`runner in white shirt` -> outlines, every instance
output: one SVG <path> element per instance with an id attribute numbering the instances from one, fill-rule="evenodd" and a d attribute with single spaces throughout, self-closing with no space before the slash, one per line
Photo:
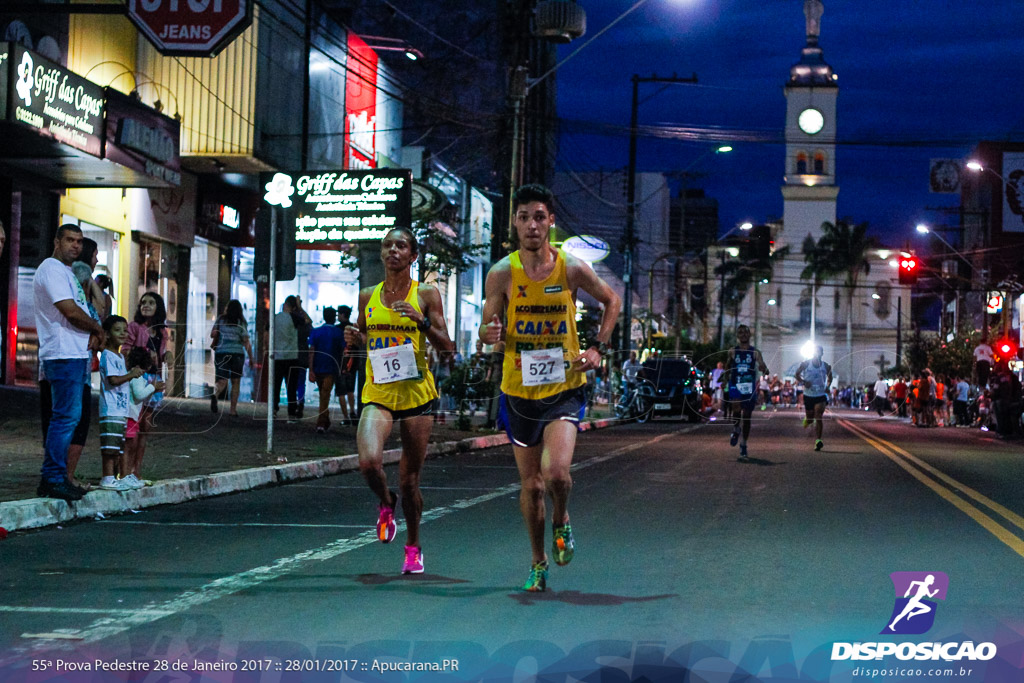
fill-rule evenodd
<path id="1" fill-rule="evenodd" d="M 887 402 L 888 384 L 883 378 L 879 373 L 878 378 L 873 387 L 874 395 L 874 407 L 879 416 L 884 416 L 888 407 Z"/>
<path id="2" fill-rule="evenodd" d="M 827 402 L 828 392 L 833 380 L 831 365 L 822 360 L 823 349 L 819 344 L 815 349 L 814 357 L 801 363 L 795 374 L 796 382 L 804 385 L 804 399 L 805 417 L 803 421 L 804 429 L 813 422 L 815 426 L 815 451 L 821 451 L 823 447 L 822 435 L 823 429 L 823 415 Z"/>

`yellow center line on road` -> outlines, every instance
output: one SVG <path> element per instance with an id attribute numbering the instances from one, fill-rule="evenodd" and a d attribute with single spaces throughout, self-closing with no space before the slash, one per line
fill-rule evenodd
<path id="1" fill-rule="evenodd" d="M 839 424 L 866 442 L 948 502 L 968 516 L 1019 555 L 1024 558 L 1024 541 L 1005 528 L 997 521 L 953 491 L 927 475 L 926 471 L 950 486 L 959 490 L 1002 515 L 1019 527 L 1024 528 L 1024 519 L 995 502 L 933 468 L 906 451 L 841 418 Z"/>

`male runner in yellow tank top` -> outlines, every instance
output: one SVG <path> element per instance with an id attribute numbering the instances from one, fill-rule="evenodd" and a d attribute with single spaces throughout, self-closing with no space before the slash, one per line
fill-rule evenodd
<path id="1" fill-rule="evenodd" d="M 357 431 L 357 445 L 360 469 L 371 489 L 379 497 L 378 538 L 388 544 L 396 534 L 394 514 L 398 496 L 389 490 L 383 466 L 383 448 L 396 420 L 400 426 L 402 453 L 399 465 L 399 490 L 408 532 L 402 574 L 423 573 L 423 555 L 419 540 L 419 528 L 423 505 L 419 482 L 432 426 L 437 391 L 426 361 L 426 339 L 443 354 L 451 353 L 453 346 L 447 332 L 439 291 L 431 285 L 422 285 L 412 279 L 410 267 L 419 254 L 415 235 L 408 228 L 393 228 L 382 239 L 381 254 L 386 273 L 383 283 L 360 291 L 358 321 L 345 329 L 346 343 L 366 350 L 366 381 L 361 397 L 363 407 Z"/>
<path id="2" fill-rule="evenodd" d="M 514 227 L 520 248 L 491 268 L 486 279 L 486 294 L 479 336 L 487 345 L 499 342 L 505 329 L 505 362 L 501 387 L 508 417 L 508 429 L 521 479 L 520 507 L 528 530 L 532 553 L 531 575 L 522 589 L 529 591 L 545 591 L 548 567 L 545 549 L 545 493 L 552 497 L 553 553 L 556 564 L 567 565 L 575 552 L 567 505 L 572 485 L 570 470 L 578 427 L 585 405 L 585 371 L 599 367 L 622 304 L 617 294 L 584 262 L 549 245 L 549 232 L 554 223 L 553 194 L 541 185 L 525 185 L 513 195 Z M 576 296 L 580 288 L 596 299 L 604 308 L 596 344 L 581 353 L 575 324 Z"/>

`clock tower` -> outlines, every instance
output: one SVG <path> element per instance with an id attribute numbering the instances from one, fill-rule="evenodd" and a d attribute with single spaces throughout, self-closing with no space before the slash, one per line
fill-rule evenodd
<path id="1" fill-rule="evenodd" d="M 779 326 L 776 338 L 764 340 L 770 345 L 776 344 L 780 357 L 780 374 L 792 374 L 802 358 L 801 347 L 810 337 L 822 344 L 831 355 L 829 324 L 835 322 L 835 313 L 831 297 L 832 289 L 819 290 L 813 301 L 809 282 L 800 278 L 804 266 L 803 245 L 808 236 L 820 240 L 823 222 L 835 223 L 837 214 L 836 202 L 839 191 L 835 173 L 837 78 L 832 68 L 825 60 L 819 42 L 820 22 L 824 9 L 821 0 L 804 0 L 803 7 L 806 20 L 806 42 L 799 61 L 791 67 L 784 91 L 786 100 L 784 184 L 781 189 L 784 201 L 783 221 L 775 236 L 776 245 L 789 247 L 789 254 L 775 266 L 773 277 L 777 284 L 769 285 L 775 304 L 771 310 Z M 817 321 L 816 330 L 812 327 L 811 318 Z"/>
<path id="2" fill-rule="evenodd" d="M 807 234 L 817 239 L 821 236 L 821 224 L 826 221 L 835 223 L 836 217 L 836 199 L 839 191 L 835 174 L 836 104 L 838 94 L 837 77 L 831 66 L 826 63 L 819 43 L 820 23 L 824 8 L 821 0 L 804 0 L 806 22 L 806 44 L 803 48 L 800 61 L 791 67 L 789 79 L 784 90 L 787 101 L 785 133 L 786 150 L 783 193 L 784 203 L 783 229 L 785 242 L 791 246 L 791 251 L 798 253 Z"/>

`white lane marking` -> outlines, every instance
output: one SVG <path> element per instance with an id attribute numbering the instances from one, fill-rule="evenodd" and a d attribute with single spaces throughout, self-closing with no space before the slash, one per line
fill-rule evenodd
<path id="1" fill-rule="evenodd" d="M 116 609 L 86 608 L 56 607 L 17 606 L 11 605 L 0 605 L 0 612 L 29 613 L 83 614 L 106 614 L 119 615 L 134 614 L 140 610 L 130 608 Z M 152 612 L 158 616 L 165 616 L 170 613 L 166 613 Z"/>
<path id="2" fill-rule="evenodd" d="M 88 643 L 93 643 L 155 621 L 246 590 L 296 571 L 308 563 L 325 561 L 360 548 L 379 542 L 374 528 L 351 538 L 340 539 L 323 546 L 280 559 L 270 564 L 218 579 L 159 604 L 151 603 L 135 611 L 113 617 L 99 618 L 82 629 L 60 636 L 61 639 L 73 639 Z M 476 497 L 457 501 L 449 505 L 425 511 L 421 520 L 422 524 L 507 495 L 518 493 L 521 485 L 517 482 Z M 591 458 L 573 465 L 571 469 L 576 470 L 591 466 L 654 444 L 671 437 L 697 429 L 696 425 L 617 449 L 604 455 Z M 0 660 L 0 667 L 60 646 L 57 641 L 43 638 L 28 647 L 16 647 L 8 649 L 7 656 Z M 398 532 L 406 526 L 402 521 L 398 526 Z"/>
<path id="3" fill-rule="evenodd" d="M 267 522 L 161 522 L 125 519 L 105 519 L 103 524 L 142 524 L 150 526 L 227 526 L 231 527 L 254 526 L 266 526 L 288 528 L 366 528 L 367 524 L 292 524 L 283 522 L 279 524 L 274 524 Z"/>

